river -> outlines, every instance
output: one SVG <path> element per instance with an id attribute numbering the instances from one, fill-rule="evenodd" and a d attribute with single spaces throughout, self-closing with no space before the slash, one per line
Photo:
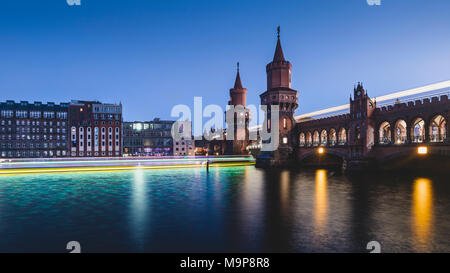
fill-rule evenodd
<path id="1" fill-rule="evenodd" d="M 348 176 L 335 171 L 319 169 L 303 170 L 266 171 L 247 166 L 210 168 L 209 174 L 204 168 L 113 172 L 0 176 L 0 252 L 68 252 L 65 245 L 70 241 L 79 241 L 82 252 L 369 252 L 366 248 L 368 241 L 380 242 L 382 252 L 450 252 L 450 180 L 445 176 L 404 173 L 369 174 L 354 176 Z"/>

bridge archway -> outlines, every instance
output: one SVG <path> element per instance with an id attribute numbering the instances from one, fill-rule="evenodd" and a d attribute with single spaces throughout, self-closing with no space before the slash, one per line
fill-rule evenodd
<path id="1" fill-rule="evenodd" d="M 446 138 L 446 119 L 441 115 L 436 115 L 431 119 L 430 124 L 430 141 L 433 142 L 444 142 Z"/>
<path id="2" fill-rule="evenodd" d="M 426 136 L 425 129 L 425 121 L 420 117 L 415 119 L 414 120 L 411 125 L 411 142 L 416 143 L 421 143 L 425 141 L 425 134 Z"/>
<path id="3" fill-rule="evenodd" d="M 330 147 L 331 146 L 335 146 L 337 142 L 337 134 L 335 129 L 334 128 L 330 129 L 329 140 Z"/>
<path id="4" fill-rule="evenodd" d="M 309 147 L 312 145 L 312 137 L 311 132 L 308 131 L 306 134 L 306 146 Z"/>
<path id="5" fill-rule="evenodd" d="M 406 143 L 407 139 L 407 124 L 403 119 L 399 119 L 395 124 L 394 130 L 395 144 L 402 144 Z"/>
<path id="6" fill-rule="evenodd" d="M 304 147 L 306 144 L 306 138 L 305 133 L 301 132 L 299 136 L 299 145 L 300 147 Z"/>
<path id="7" fill-rule="evenodd" d="M 343 145 L 347 143 L 347 132 L 345 128 L 343 127 L 339 129 L 338 139 L 338 143 L 341 145 Z"/>
<path id="8" fill-rule="evenodd" d="M 341 168 L 345 159 L 348 157 L 344 153 L 330 149 L 325 149 L 324 154 L 318 154 L 317 151 L 310 151 L 306 153 L 301 155 L 298 159 L 302 166 L 319 166 L 336 167 Z"/>
<path id="9" fill-rule="evenodd" d="M 389 122 L 385 121 L 379 126 L 379 143 L 382 144 L 389 144 L 392 142 L 391 133 L 391 126 Z"/>
<path id="10" fill-rule="evenodd" d="M 328 142 L 328 135 L 326 130 L 322 130 L 320 134 L 320 145 L 327 146 Z"/>
<path id="11" fill-rule="evenodd" d="M 313 134 L 313 146 L 318 146 L 320 142 L 320 136 L 318 131 L 316 129 Z"/>

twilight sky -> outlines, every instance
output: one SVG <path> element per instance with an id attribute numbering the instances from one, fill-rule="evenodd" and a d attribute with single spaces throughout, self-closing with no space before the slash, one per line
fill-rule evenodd
<path id="1" fill-rule="evenodd" d="M 193 96 L 202 96 L 204 104 L 218 104 L 225 108 L 234 81 L 237 61 L 241 62 L 241 78 L 248 91 L 248 104 L 259 104 L 259 94 L 266 90 L 265 65 L 272 60 L 276 42 L 276 26 L 281 25 L 281 38 L 285 56 L 293 65 L 293 88 L 300 91 L 298 114 L 347 103 L 354 84 L 361 80 L 372 97 L 450 79 L 450 0 L 382 0 L 382 6 L 368 6 L 365 0 L 296 0 L 292 1 L 274 0 L 163 0 L 159 1 L 125 0 L 81 0 L 82 6 L 68 6 L 65 0 L 0 0 L 0 101 L 8 100 L 49 101 L 59 102 L 73 99 L 96 100 L 107 102 L 122 102 L 124 106 L 124 120 L 150 120 L 155 117 L 170 118 L 171 107 L 177 104 L 193 105 Z"/>

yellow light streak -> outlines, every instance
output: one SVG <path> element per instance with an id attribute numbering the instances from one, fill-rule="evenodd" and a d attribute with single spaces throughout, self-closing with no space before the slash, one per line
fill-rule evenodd
<path id="1" fill-rule="evenodd" d="M 54 173 L 68 173 L 66 172 L 75 173 L 100 172 L 129 171 L 139 169 L 149 169 L 158 170 L 180 168 L 194 168 L 205 167 L 199 164 L 178 164 L 176 165 L 169 165 L 147 166 L 142 165 L 122 166 L 106 166 L 84 167 L 72 167 L 50 168 L 42 168 L 10 169 L 6 169 L 0 170 L 0 175 L 18 175 L 31 174 Z M 220 167 L 241 166 L 245 166 L 254 165 L 254 162 L 241 162 L 229 163 L 220 162 L 216 163 L 211 163 L 209 167 Z"/>

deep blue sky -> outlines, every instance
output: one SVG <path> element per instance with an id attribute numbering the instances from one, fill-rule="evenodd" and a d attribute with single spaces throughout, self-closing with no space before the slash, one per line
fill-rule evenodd
<path id="1" fill-rule="evenodd" d="M 276 26 L 281 25 L 281 37 L 285 56 L 293 65 L 293 88 L 300 90 L 300 106 L 296 113 L 304 113 L 331 106 L 347 103 L 354 83 L 362 80 L 371 97 L 444 80 L 450 79 L 450 0 L 382 0 L 382 6 L 368 6 L 365 0 L 305 0 L 283 1 L 210 0 L 156 1 L 128 0 L 83 0 L 80 7 L 68 6 L 65 0 L 0 0 L 0 99 L 52 101 L 59 102 L 74 99 L 97 100 L 124 103 L 124 120 L 149 120 L 155 117 L 169 118 L 172 106 L 176 104 L 193 105 L 193 96 L 202 96 L 205 104 L 219 104 L 225 107 L 235 76 L 235 63 L 240 60 L 242 81 L 248 92 L 248 103 L 259 104 L 259 94 L 266 90 L 265 65 L 272 59 L 276 42 Z"/>

